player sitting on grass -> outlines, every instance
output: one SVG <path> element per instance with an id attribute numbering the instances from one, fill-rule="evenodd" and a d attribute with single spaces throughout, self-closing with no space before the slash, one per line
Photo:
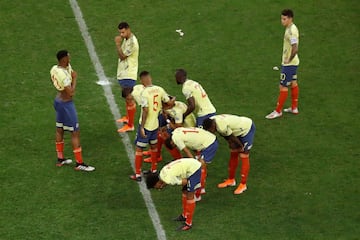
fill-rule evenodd
<path id="1" fill-rule="evenodd" d="M 197 157 L 202 164 L 201 179 L 201 189 L 197 190 L 195 196 L 197 201 L 201 201 L 201 194 L 205 194 L 205 185 L 207 173 L 207 164 L 211 163 L 215 155 L 218 148 L 218 142 L 215 135 L 201 128 L 187 128 L 179 127 L 174 130 L 171 137 L 168 138 L 165 142 L 166 146 L 171 149 L 177 147 L 181 151 L 185 153 L 188 158 L 194 158 L 194 156 L 189 149 L 200 152 L 200 156 Z"/>
<path id="2" fill-rule="evenodd" d="M 229 174 L 228 178 L 222 183 L 218 184 L 218 188 L 223 188 L 236 185 L 235 176 L 235 172 L 238 165 L 239 155 L 242 161 L 241 172 L 241 181 L 239 185 L 234 192 L 234 194 L 240 194 L 245 191 L 247 187 L 246 183 L 250 167 L 249 156 L 250 149 L 252 149 L 255 132 L 255 125 L 250 118 L 237 116 L 235 115 L 224 114 L 220 115 L 217 115 L 205 120 L 203 124 L 203 128 L 213 133 L 217 132 L 227 140 L 229 144 L 231 151 L 228 170 Z"/>
<path id="3" fill-rule="evenodd" d="M 197 160 L 193 158 L 183 158 L 171 162 L 163 167 L 159 174 L 149 174 L 146 179 L 147 188 L 152 188 L 161 189 L 168 185 L 182 185 L 182 202 L 183 212 L 173 221 L 182 221 L 185 223 L 179 227 L 178 230 L 185 231 L 191 229 L 193 216 L 196 204 L 194 197 L 194 193 L 196 189 L 200 188 L 201 172 L 201 163 Z"/>
<path id="4" fill-rule="evenodd" d="M 76 161 L 76 165 L 75 170 L 84 171 L 95 171 L 94 167 L 86 165 L 83 161 L 82 156 L 82 149 L 80 143 L 80 133 L 78 120 L 75 106 L 72 100 L 75 93 L 77 81 L 77 75 L 70 65 L 70 56 L 67 50 L 62 50 L 57 53 L 58 64 L 52 67 L 50 73 L 53 84 L 58 92 L 57 96 L 54 102 L 54 107 L 56 111 L 56 145 L 57 157 L 58 159 L 56 165 L 59 166 L 68 165 L 72 163 L 72 159 L 65 159 L 63 154 L 64 146 L 64 131 L 68 131 L 71 132 L 71 136 L 73 151 Z"/>

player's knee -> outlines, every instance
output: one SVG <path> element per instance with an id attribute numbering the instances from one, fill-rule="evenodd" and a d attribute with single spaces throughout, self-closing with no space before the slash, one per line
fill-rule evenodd
<path id="1" fill-rule="evenodd" d="M 293 88 L 298 86 L 296 79 L 295 81 L 292 81 L 291 84 L 292 89 Z"/>

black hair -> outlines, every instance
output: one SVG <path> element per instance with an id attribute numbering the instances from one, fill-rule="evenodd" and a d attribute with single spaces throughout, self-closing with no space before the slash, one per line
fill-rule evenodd
<path id="1" fill-rule="evenodd" d="M 292 10 L 290 9 L 285 9 L 283 10 L 282 10 L 281 14 L 282 16 L 286 16 L 290 18 L 293 18 L 294 16 L 294 14 Z"/>
<path id="2" fill-rule="evenodd" d="M 149 173 L 146 178 L 146 185 L 148 189 L 154 188 L 154 187 L 159 180 L 160 180 L 159 175 L 158 173 Z"/>
<path id="3" fill-rule="evenodd" d="M 142 71 L 139 76 L 140 76 L 141 79 L 142 77 L 150 75 L 150 72 L 146 71 Z"/>
<path id="4" fill-rule="evenodd" d="M 126 22 L 120 22 L 118 26 L 119 31 L 120 30 L 126 28 L 124 29 L 128 29 L 130 27 L 128 23 Z"/>
<path id="5" fill-rule="evenodd" d="M 172 144 L 171 141 L 172 141 L 171 136 L 169 137 L 165 140 L 165 146 L 169 149 L 171 150 L 175 148 Z"/>
<path id="6" fill-rule="evenodd" d="M 67 50 L 61 50 L 57 52 L 56 56 L 58 61 L 59 61 L 63 58 L 67 56 L 69 55 L 67 54 L 69 54 Z"/>
<path id="7" fill-rule="evenodd" d="M 203 129 L 208 130 L 212 127 L 214 120 L 210 118 L 208 118 L 204 120 L 202 125 L 203 127 Z"/>
<path id="8" fill-rule="evenodd" d="M 187 77 L 187 73 L 185 69 L 177 69 L 176 71 L 176 75 L 179 74 L 184 75 L 182 76 Z"/>

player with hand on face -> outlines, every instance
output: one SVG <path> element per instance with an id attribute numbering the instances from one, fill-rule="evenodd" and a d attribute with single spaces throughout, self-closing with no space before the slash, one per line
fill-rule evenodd
<path id="1" fill-rule="evenodd" d="M 146 183 L 148 188 L 162 189 L 167 185 L 182 185 L 182 202 L 183 212 L 173 221 L 180 221 L 185 223 L 178 228 L 179 231 L 184 231 L 192 229 L 192 221 L 195 208 L 196 204 L 194 197 L 194 192 L 200 187 L 201 171 L 201 163 L 197 160 L 193 158 L 183 158 L 173 161 L 163 167 L 159 174 L 150 174 L 147 176 Z"/>
<path id="2" fill-rule="evenodd" d="M 77 73 L 72 68 L 70 64 L 70 55 L 67 50 L 62 50 L 57 53 L 58 64 L 53 66 L 50 71 L 51 79 L 55 88 L 57 89 L 58 93 L 54 103 L 54 107 L 56 111 L 56 145 L 57 157 L 58 159 L 56 165 L 59 166 L 68 165 L 72 163 L 72 159 L 64 159 L 64 131 L 68 131 L 71 132 L 71 138 L 73 151 L 76 161 L 76 166 L 74 170 L 91 172 L 95 170 L 95 168 L 87 165 L 83 162 L 82 153 L 82 149 L 80 143 L 80 132 L 76 109 L 72 99 L 75 93 L 77 82 Z"/>
<path id="3" fill-rule="evenodd" d="M 201 189 L 197 190 L 195 196 L 197 201 L 201 201 L 201 194 L 205 194 L 205 185 L 207 173 L 207 165 L 212 161 L 215 156 L 216 152 L 218 148 L 218 142 L 215 135 L 201 128 L 189 128 L 179 127 L 173 131 L 171 136 L 165 142 L 166 146 L 170 149 L 177 148 L 185 153 L 188 158 L 195 158 L 191 151 L 192 150 L 200 152 L 200 156 L 198 156 L 198 160 L 202 163 L 201 182 Z"/>
<path id="4" fill-rule="evenodd" d="M 254 123 L 250 118 L 227 114 L 223 114 L 221 115 L 217 115 L 205 120 L 203 125 L 204 129 L 209 131 L 213 133 L 217 132 L 227 140 L 231 151 L 228 169 L 229 173 L 228 179 L 218 185 L 218 188 L 223 188 L 236 185 L 235 174 L 236 169 L 238 165 L 239 157 L 240 156 L 242 162 L 241 169 L 241 181 L 239 185 L 234 192 L 234 194 L 240 194 L 244 192 L 247 188 L 247 178 L 249 173 L 250 167 L 249 153 L 252 147 L 256 128 Z"/>
<path id="5" fill-rule="evenodd" d="M 176 72 L 175 77 L 177 84 L 182 85 L 182 91 L 187 101 L 187 107 L 188 105 L 186 112 L 182 115 L 184 120 L 190 113 L 194 112 L 196 116 L 196 126 L 201 127 L 204 120 L 210 117 L 215 115 L 216 111 L 215 107 L 214 107 L 209 98 L 206 92 L 203 88 L 198 82 L 191 80 L 187 78 L 187 72 L 183 69 L 177 69 Z"/>
<path id="6" fill-rule="evenodd" d="M 185 127 L 187 128 L 196 126 L 196 119 L 193 113 L 191 113 L 184 118 L 183 118 L 186 111 L 187 111 L 188 107 L 186 104 L 180 101 L 171 101 L 171 102 L 163 104 L 163 111 L 167 117 L 167 118 L 171 120 L 169 124 L 172 129 L 174 129 L 178 127 Z"/>
<path id="7" fill-rule="evenodd" d="M 156 172 L 158 159 L 157 158 L 157 140 L 159 125 L 158 117 L 159 113 L 162 109 L 162 102 L 169 102 L 170 100 L 167 93 L 160 87 L 152 84 L 152 79 L 150 73 L 146 71 L 140 72 L 140 78 L 141 82 L 145 87 L 141 94 L 141 114 L 139 123 L 139 127 L 137 133 L 135 143 L 136 141 L 135 164 L 135 174 L 130 175 L 130 179 L 137 181 L 141 181 L 141 168 L 143 160 L 143 149 L 150 143 L 151 159 L 151 170 L 148 172 Z"/>
<path id="8" fill-rule="evenodd" d="M 117 122 L 122 123 L 127 123 L 117 132 L 125 132 L 134 130 L 134 121 L 136 110 L 136 103 L 131 93 L 136 83 L 137 76 L 138 70 L 138 66 L 139 46 L 138 41 L 136 37 L 131 31 L 129 24 L 125 22 L 121 22 L 118 26 L 119 35 L 114 39 L 118 56 L 118 60 L 117 77 L 119 83 L 122 89 L 122 97 L 125 98 L 126 104 L 126 110 L 127 114 L 122 118 L 117 120 Z"/>
<path id="9" fill-rule="evenodd" d="M 297 68 L 299 64 L 298 50 L 299 42 L 299 32 L 297 27 L 293 22 L 293 18 L 294 16 L 293 11 L 289 9 L 284 9 L 281 14 L 281 22 L 285 29 L 283 48 L 282 65 L 280 79 L 280 86 L 279 84 L 280 93 L 278 99 L 277 106 L 275 110 L 266 116 L 266 119 L 273 119 L 278 118 L 282 116 L 282 110 L 287 98 L 288 94 L 288 88 L 291 87 L 292 106 L 284 110 L 284 112 L 295 114 L 299 114 L 298 107 L 298 103 L 299 89 L 297 81 Z"/>

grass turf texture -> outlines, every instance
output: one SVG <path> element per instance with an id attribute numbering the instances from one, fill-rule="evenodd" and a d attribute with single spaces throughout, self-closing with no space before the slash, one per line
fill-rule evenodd
<path id="1" fill-rule="evenodd" d="M 79 0 L 80 6 L 107 76 L 116 79 L 116 55 L 113 40 L 118 22 L 123 19 L 129 22 L 140 42 L 140 70 L 146 69 L 152 72 L 155 84 L 161 85 L 171 94 L 183 100 L 180 89 L 173 79 L 174 68 L 186 67 L 191 78 L 200 81 L 209 94 L 219 113 L 233 113 L 252 117 L 257 126 L 254 148 L 251 154 L 251 169 L 247 191 L 242 196 L 234 196 L 231 189 L 217 189 L 215 185 L 227 176 L 228 149 L 223 141 L 216 158 L 209 168 L 207 194 L 197 206 L 194 219 L 194 227 L 190 232 L 176 233 L 171 218 L 180 213 L 180 190 L 176 187 L 151 192 L 169 239 L 356 239 L 360 234 L 357 225 L 359 221 L 359 152 L 356 140 L 360 132 L 357 122 L 359 118 L 358 69 L 359 5 L 356 1 L 281 1 L 242 1 L 237 3 L 198 1 L 98 1 L 90 4 L 86 1 Z M 0 5 L 2 93 L 1 111 L 0 170 L 1 191 L 0 239 L 154 239 L 156 236 L 136 184 L 126 179 L 131 170 L 101 88 L 95 84 L 96 76 L 70 7 L 66 1 L 15 2 L 4 0 Z M 96 172 L 88 174 L 76 172 L 66 167 L 57 170 L 54 165 L 54 115 L 52 103 L 55 92 L 49 80 L 49 69 L 55 62 L 54 53 L 61 48 L 67 48 L 72 54 L 72 63 L 79 75 L 76 103 L 80 120 L 85 161 L 97 167 Z M 279 10 L 289 6 L 295 10 L 295 21 L 300 30 L 300 115 L 270 121 L 263 119 L 275 106 L 279 73 L 271 70 L 280 61 L 283 31 L 279 21 Z M 113 91 L 123 113 L 123 103 L 118 86 L 114 83 Z M 174 31 L 181 27 L 186 35 L 181 39 Z M 68 140 L 66 156 L 72 156 Z"/>

